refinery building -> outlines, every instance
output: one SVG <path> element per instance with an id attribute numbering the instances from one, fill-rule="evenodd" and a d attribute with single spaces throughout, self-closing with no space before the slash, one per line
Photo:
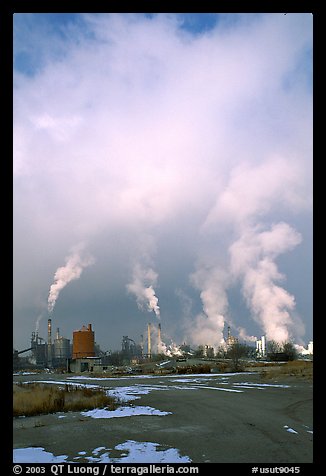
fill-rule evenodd
<path id="1" fill-rule="evenodd" d="M 18 357 L 31 350 L 31 356 L 24 360 L 29 367 L 42 369 L 46 368 L 76 373 L 85 372 L 101 372 L 107 370 L 109 365 L 113 363 L 112 355 L 101 351 L 95 341 L 95 333 L 91 324 L 84 325 L 78 330 L 73 331 L 72 342 L 60 334 L 58 327 L 53 338 L 52 329 L 52 320 L 48 318 L 47 334 L 47 341 L 39 336 L 38 332 L 32 332 L 30 347 L 21 351 L 14 350 L 13 357 L 13 368 L 18 369 L 22 364 L 22 360 Z M 127 336 L 123 336 L 121 352 L 116 352 L 119 356 L 119 361 L 113 365 L 119 365 L 123 362 L 137 364 L 155 360 L 156 354 L 171 356 L 193 355 L 194 351 L 190 351 L 190 347 L 184 345 L 175 348 L 171 351 L 166 352 L 167 349 L 161 338 L 161 324 L 154 328 L 153 324 L 148 323 L 146 345 L 142 335 L 140 345 Z M 266 337 L 262 335 L 261 339 L 256 339 L 256 348 L 253 348 L 256 359 L 267 359 L 268 357 Z M 231 349 L 233 345 L 238 343 L 238 338 L 232 335 L 228 325 L 225 343 L 225 352 Z M 203 346 L 203 357 L 212 358 L 216 355 L 213 346 L 207 345 Z M 307 349 L 301 354 L 313 356 L 313 344 L 311 340 Z M 280 358 L 285 357 L 280 354 Z"/>

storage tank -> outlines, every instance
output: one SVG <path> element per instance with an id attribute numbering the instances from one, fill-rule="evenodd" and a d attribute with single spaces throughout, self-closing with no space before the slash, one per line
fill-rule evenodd
<path id="1" fill-rule="evenodd" d="M 73 353 L 72 357 L 73 359 L 89 357 L 94 357 L 95 355 L 94 342 L 95 344 L 94 332 L 92 329 L 91 323 L 87 326 L 89 327 L 83 326 L 81 330 L 73 332 Z"/>
<path id="2" fill-rule="evenodd" d="M 57 359 L 66 359 L 70 357 L 70 340 L 61 336 L 54 340 L 54 358 Z"/>

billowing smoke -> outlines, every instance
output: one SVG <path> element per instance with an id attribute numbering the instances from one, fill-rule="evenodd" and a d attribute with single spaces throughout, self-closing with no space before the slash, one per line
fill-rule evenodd
<path id="1" fill-rule="evenodd" d="M 230 246 L 231 271 L 235 277 L 242 279 L 242 292 L 255 320 L 261 327 L 268 340 L 274 340 L 278 342 L 284 342 L 289 340 L 292 333 L 293 321 L 291 314 L 295 307 L 295 299 L 290 293 L 276 283 L 285 279 L 284 275 L 279 272 L 275 260 L 278 255 L 292 249 L 301 242 L 301 235 L 286 223 L 274 224 L 269 231 L 261 231 L 257 228 L 246 230 L 239 239 Z"/>
<path id="2" fill-rule="evenodd" d="M 171 340 L 172 341 L 168 344 L 167 344 L 162 341 L 158 344 L 158 353 L 164 354 L 165 356 L 169 357 L 178 356 L 182 356 L 182 352 L 180 349 L 180 347 Z"/>
<path id="3" fill-rule="evenodd" d="M 138 308 L 141 310 L 147 309 L 150 312 L 154 312 L 157 318 L 160 319 L 160 308 L 158 304 L 158 299 L 155 293 L 154 287 L 157 283 L 158 274 L 150 267 L 146 268 L 138 263 L 134 266 L 133 273 L 132 282 L 126 285 L 128 292 L 129 292 L 135 295 Z"/>
<path id="4" fill-rule="evenodd" d="M 225 316 L 228 306 L 228 300 L 226 291 L 228 284 L 228 278 L 227 273 L 223 269 L 214 266 L 212 267 L 203 265 L 198 267 L 197 271 L 191 276 L 191 280 L 194 286 L 199 290 L 204 312 L 195 317 L 195 321 L 191 326 L 190 332 L 191 340 L 198 345 L 209 344 L 218 347 L 224 342 L 223 333 L 225 321 Z"/>
<path id="5" fill-rule="evenodd" d="M 255 336 L 248 335 L 245 329 L 245 328 L 241 327 L 241 326 L 236 328 L 238 332 L 238 337 L 239 335 L 240 340 L 248 342 L 255 342 L 257 339 L 257 337 Z"/>
<path id="6" fill-rule="evenodd" d="M 312 19 L 310 14 L 298 14 L 236 15 L 230 22 L 228 15 L 217 16 L 209 29 L 186 29 L 194 19 L 173 14 L 98 14 L 82 15 L 57 22 L 55 17 L 28 14 L 17 16 L 15 25 L 14 176 L 15 334 L 23 340 L 28 330 L 28 309 L 35 309 L 35 296 L 42 296 L 45 304 L 43 282 L 50 284 L 57 266 L 65 265 L 57 270 L 48 299 L 49 311 L 53 310 L 59 293 L 68 282 L 79 277 L 85 261 L 77 253 L 53 265 L 48 249 L 58 256 L 72 244 L 88 236 L 101 259 L 95 278 L 98 298 L 88 306 L 96 307 L 103 348 L 113 346 L 128 329 L 128 303 L 119 307 L 121 318 L 118 325 L 111 325 L 117 312 L 116 303 L 123 302 L 118 290 L 131 293 L 139 308 L 153 312 L 170 322 L 178 339 L 183 340 L 180 317 L 187 321 L 187 337 L 195 344 L 219 345 L 230 313 L 237 329 L 233 305 L 238 305 L 235 286 L 240 286 L 254 318 L 263 333 L 266 328 L 271 336 L 286 337 L 295 328 L 293 296 L 283 289 L 281 264 L 275 260 L 290 249 L 287 245 L 274 254 L 260 243 L 252 261 L 247 259 L 254 241 L 275 222 L 286 221 L 300 230 L 309 248 L 312 201 Z M 179 297 L 181 313 L 173 306 L 174 290 L 183 286 L 192 299 Z M 310 255 L 302 264 L 303 275 L 294 284 L 298 290 L 309 282 L 305 272 L 311 261 Z M 108 297 L 108 274 L 114 284 L 115 300 Z M 307 289 L 307 297 L 301 305 L 309 308 L 311 291 Z M 185 284 L 189 273 L 193 275 L 191 291 Z M 275 231 L 273 247 L 278 251 L 279 237 Z M 131 274 L 126 278 L 126 268 L 132 260 Z M 31 269 L 39 269 L 42 275 L 25 272 Z M 149 258 L 155 254 L 160 258 L 153 264 Z M 140 264 L 133 271 L 133 259 Z M 165 305 L 163 296 L 171 296 Z M 38 306 L 33 319 L 41 310 Z"/>
<path id="7" fill-rule="evenodd" d="M 268 338 L 281 342 L 288 341 L 292 334 L 302 330 L 302 326 L 297 327 L 293 314 L 295 310 L 295 298 L 278 284 L 286 277 L 279 272 L 276 262 L 278 256 L 291 250 L 301 242 L 301 235 L 287 223 L 283 222 L 271 225 L 269 230 L 263 222 L 263 218 L 284 201 L 290 209 L 296 209 L 300 204 L 296 189 L 298 180 L 295 164 L 280 157 L 272 157 L 263 163 L 250 166 L 246 164 L 233 168 L 229 182 L 217 196 L 216 202 L 209 212 L 202 226 L 202 231 L 218 238 L 223 232 L 228 234 L 224 259 L 217 259 L 218 249 L 214 246 L 207 252 L 213 265 L 200 267 L 192 276 L 192 283 L 199 290 L 204 312 L 196 317 L 192 334 L 195 338 L 195 342 L 202 344 L 214 344 L 217 335 L 221 340 L 225 315 L 228 305 L 227 292 L 230 286 L 240 281 L 242 293 L 255 321 L 260 325 L 262 333 Z M 243 327 L 240 335 L 248 337 Z"/>
<path id="8" fill-rule="evenodd" d="M 157 353 L 162 354 L 168 357 L 181 356 L 182 352 L 179 347 L 171 338 L 167 336 L 162 334 L 158 327 L 151 325 L 151 335 L 152 349 L 156 349 Z"/>
<path id="9" fill-rule="evenodd" d="M 57 300 L 59 295 L 61 291 L 67 284 L 73 280 L 79 279 L 82 273 L 83 269 L 93 264 L 95 261 L 93 257 L 89 255 L 81 256 L 84 249 L 84 244 L 81 243 L 72 248 L 72 253 L 66 258 L 66 262 L 65 266 L 59 267 L 56 271 L 54 277 L 54 281 L 50 288 L 48 299 L 48 312 L 52 313 Z"/>

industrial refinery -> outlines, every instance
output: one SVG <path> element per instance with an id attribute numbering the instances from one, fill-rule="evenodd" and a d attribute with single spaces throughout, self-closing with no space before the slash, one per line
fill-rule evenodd
<path id="1" fill-rule="evenodd" d="M 141 335 L 139 343 L 127 335 L 122 336 L 121 351 L 104 351 L 96 344 L 94 331 L 91 323 L 84 325 L 79 329 L 72 332 L 72 341 L 60 334 L 60 328 L 56 329 L 54 339 L 52 329 L 52 321 L 49 317 L 47 327 L 47 340 L 41 337 L 38 332 L 32 332 L 30 346 L 20 351 L 14 349 L 13 356 L 13 370 L 24 368 L 53 369 L 75 373 L 84 372 L 99 372 L 107 370 L 108 366 L 113 365 L 139 364 L 168 358 L 173 359 L 184 360 L 194 357 L 199 357 L 208 359 L 219 358 L 226 358 L 235 345 L 239 344 L 247 357 L 258 359 L 269 359 L 271 355 L 268 351 L 268 344 L 264 335 L 260 339 L 256 338 L 255 347 L 239 343 L 239 339 L 231 334 L 231 329 L 228 325 L 224 344 L 217 350 L 208 344 L 200 346 L 196 349 L 192 349 L 188 344 L 184 343 L 180 345 L 167 346 L 163 341 L 161 323 L 156 326 L 148 322 L 146 335 Z M 305 356 L 313 356 L 313 342 L 310 341 L 307 349 L 303 349 L 301 353 Z M 286 360 L 286 355 L 279 351 L 273 360 Z M 28 358 L 23 356 L 29 352 Z"/>
<path id="2" fill-rule="evenodd" d="M 111 353 L 105 353 L 96 345 L 95 338 L 95 333 L 92 328 L 92 324 L 82 325 L 81 329 L 73 331 L 72 336 L 72 343 L 69 339 L 62 336 L 58 327 L 56 330 L 55 338 L 52 337 L 52 321 L 49 317 L 47 327 L 47 341 L 36 332 L 32 332 L 30 347 L 20 351 L 14 350 L 13 356 L 14 362 L 14 369 L 19 367 L 21 357 L 28 352 L 32 352 L 27 360 L 29 364 L 37 368 L 62 369 L 73 372 L 77 372 L 99 370 L 103 370 L 116 356 L 111 357 Z M 151 360 L 154 354 L 156 355 L 162 352 L 161 327 L 160 323 L 155 333 L 155 339 L 157 343 L 154 350 L 152 344 L 153 325 L 148 322 L 146 340 L 141 334 L 141 342 L 138 344 L 132 339 L 126 335 L 122 338 L 121 352 L 117 352 L 120 357 L 119 361 L 139 363 L 145 361 Z"/>

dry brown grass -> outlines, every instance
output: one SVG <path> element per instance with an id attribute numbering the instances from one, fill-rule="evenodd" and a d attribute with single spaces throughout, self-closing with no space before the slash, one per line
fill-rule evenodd
<path id="1" fill-rule="evenodd" d="M 179 374 L 186 374 L 205 373 L 209 373 L 211 368 L 212 367 L 208 364 L 199 364 L 195 365 L 186 365 L 181 367 L 177 367 L 176 372 Z"/>
<path id="2" fill-rule="evenodd" d="M 67 385 L 63 388 L 47 384 L 40 384 L 34 383 L 25 385 L 14 384 L 13 389 L 13 416 L 31 416 L 56 412 L 79 411 L 97 408 L 107 407 L 113 409 L 117 407 L 116 399 L 107 396 L 104 389 L 92 389 L 84 387 L 79 387 Z"/>
<path id="3" fill-rule="evenodd" d="M 286 378 L 291 377 L 302 378 L 310 380 L 314 379 L 313 378 L 313 361 L 305 361 L 297 360 L 287 362 L 281 365 L 277 365 L 269 367 L 264 367 L 260 373 L 261 377 L 269 379 L 274 378 Z"/>

